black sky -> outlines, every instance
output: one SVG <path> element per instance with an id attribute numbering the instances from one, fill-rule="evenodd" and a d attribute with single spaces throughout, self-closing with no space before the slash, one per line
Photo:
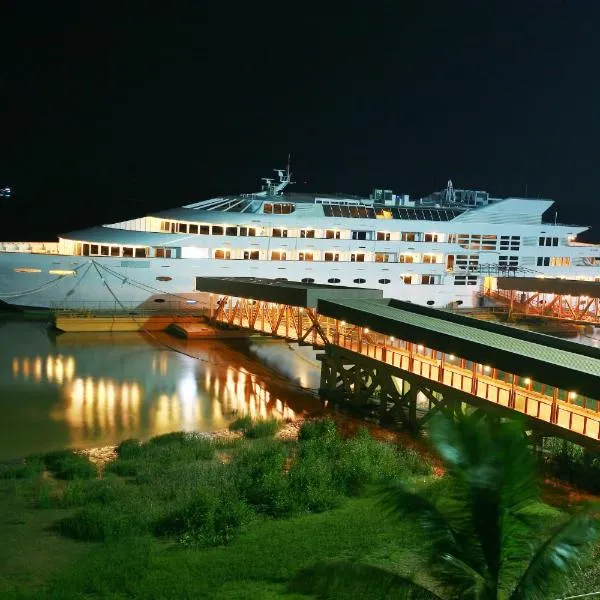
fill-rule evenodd
<path id="1" fill-rule="evenodd" d="M 219 194 L 257 190 L 260 177 L 285 164 L 287 153 L 292 152 L 297 191 L 367 193 L 376 185 L 419 196 L 443 187 L 450 177 L 457 187 L 484 189 L 497 196 L 525 194 L 556 199 L 560 221 L 597 225 L 594 237 L 600 240 L 598 198 L 600 79 L 600 3 L 590 0 L 573 0 L 362 2 L 303 3 L 256 4 L 233 2 L 164 2 L 151 9 L 149 3 L 5 1 L 0 8 L 0 112 L 1 118 L 0 183 L 16 188 L 14 200 L 2 207 L 1 238 L 53 238 L 57 232 L 137 216 L 149 210 L 176 206 Z"/>

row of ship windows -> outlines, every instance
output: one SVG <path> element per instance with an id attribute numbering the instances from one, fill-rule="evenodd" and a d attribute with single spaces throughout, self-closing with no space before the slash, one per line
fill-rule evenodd
<path id="1" fill-rule="evenodd" d="M 443 262 L 443 254 L 422 254 L 408 253 L 402 254 L 377 252 L 373 253 L 350 253 L 349 258 L 350 262 L 367 262 L 390 263 L 388 262 L 434 264 Z M 310 251 L 297 251 L 270 250 L 270 260 L 284 261 L 289 260 L 307 261 L 309 262 L 322 260 L 326 262 L 341 262 L 348 261 L 347 255 L 339 252 L 326 252 L 322 253 Z M 215 259 L 229 260 L 236 257 L 246 260 L 261 260 L 261 250 L 246 250 L 238 252 L 227 249 L 216 249 L 213 255 Z"/>
<path id="2" fill-rule="evenodd" d="M 267 237 L 290 238 L 325 239 L 347 239 L 371 241 L 404 241 L 439 242 L 443 241 L 443 235 L 435 233 L 411 232 L 392 232 L 367 230 L 307 229 L 272 228 L 258 227 L 209 225 L 202 225 L 189 223 L 166 221 L 161 221 L 161 232 L 168 233 L 179 233 L 205 235 L 220 235 L 240 237 Z"/>
<path id="3" fill-rule="evenodd" d="M 235 236 L 291 238 L 346 239 L 372 241 L 443 242 L 445 238 L 444 234 L 417 232 L 398 232 L 363 230 L 315 229 L 298 229 L 210 225 L 203 225 L 179 222 L 163 221 L 161 225 L 161 231 L 171 233 L 184 233 L 206 235 L 218 235 Z M 473 234 L 448 234 L 447 241 L 472 250 L 496 250 L 498 246 L 500 250 L 520 250 L 521 237 L 517 235 Z M 542 240 L 546 240 L 545 245 L 558 245 L 558 238 L 538 238 Z"/>

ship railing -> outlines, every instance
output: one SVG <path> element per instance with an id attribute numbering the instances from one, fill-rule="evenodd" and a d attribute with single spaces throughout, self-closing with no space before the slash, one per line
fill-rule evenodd
<path id="1" fill-rule="evenodd" d="M 200 317 L 208 316 L 210 310 L 207 306 L 191 304 L 179 300 L 171 302 L 166 301 L 155 308 L 143 305 L 138 302 L 130 301 L 97 301 L 86 303 L 79 302 L 75 305 L 70 306 L 64 303 L 50 304 L 50 310 L 54 315 L 78 317 L 107 317 L 124 316 L 145 318 L 156 316 L 177 316 Z"/>
<path id="2" fill-rule="evenodd" d="M 15 253 L 47 254 L 59 254 L 59 244 L 56 242 L 0 242 L 0 252 Z"/>

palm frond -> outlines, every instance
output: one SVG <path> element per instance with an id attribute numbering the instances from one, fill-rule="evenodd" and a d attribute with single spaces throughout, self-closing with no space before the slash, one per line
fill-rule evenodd
<path id="1" fill-rule="evenodd" d="M 571 516 L 559 526 L 555 530 L 536 550 L 527 568 L 519 580 L 510 598 L 512 600 L 545 600 L 551 587 L 559 578 L 563 578 L 576 568 L 585 549 L 597 538 L 599 533 L 597 521 L 589 509 L 575 514 Z"/>
<path id="2" fill-rule="evenodd" d="M 315 594 L 325 598 L 337 598 L 342 597 L 348 600 L 356 599 L 375 598 L 383 600 L 442 600 L 440 596 L 427 588 L 411 579 L 373 565 L 343 561 L 336 561 L 317 564 L 300 572 L 292 584 L 294 589 L 304 593 Z"/>

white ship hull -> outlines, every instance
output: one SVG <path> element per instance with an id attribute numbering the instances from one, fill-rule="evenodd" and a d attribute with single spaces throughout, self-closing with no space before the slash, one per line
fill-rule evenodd
<path id="1" fill-rule="evenodd" d="M 385 296 L 437 307 L 445 307 L 458 301 L 465 307 L 475 305 L 478 288 L 471 286 L 458 289 L 452 285 L 420 286 L 404 284 L 399 278 L 403 265 L 361 265 L 338 263 L 333 267 L 330 263 L 299 263 L 272 261 L 258 265 L 242 260 L 188 259 L 170 259 L 145 261 L 135 268 L 123 267 L 121 258 L 65 256 L 10 252 L 0 253 L 0 301 L 22 308 L 51 309 L 63 308 L 118 311 L 138 309 L 197 309 L 208 304 L 208 296 L 195 290 L 195 277 L 200 276 L 283 278 L 296 281 L 312 277 L 317 283 L 326 283 L 333 273 L 340 281 L 340 285 L 352 286 L 355 278 L 367 279 L 363 287 L 382 288 Z M 75 271 L 76 275 L 60 276 L 48 271 Z M 389 278 L 391 283 L 383 286 L 377 283 L 380 278 Z M 38 270 L 41 272 L 23 272 L 18 269 Z M 161 281 L 156 278 L 170 277 L 171 281 Z"/>

